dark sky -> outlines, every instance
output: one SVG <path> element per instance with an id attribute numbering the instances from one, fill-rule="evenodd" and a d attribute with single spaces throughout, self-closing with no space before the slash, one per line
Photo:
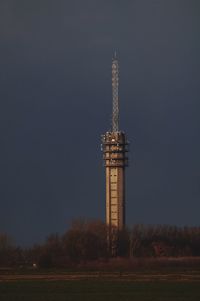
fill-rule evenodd
<path id="1" fill-rule="evenodd" d="M 111 109 L 111 61 L 113 53 L 116 49 L 120 60 L 120 128 L 126 132 L 131 143 L 130 166 L 127 170 L 127 222 L 130 226 L 135 223 L 154 224 L 199 225 L 200 199 L 200 23 L 200 0 L 195 0 L 28 0 L 0 0 L 0 135 L 1 139 L 0 158 L 0 230 L 12 236 L 18 244 L 27 245 L 44 240 L 48 234 L 54 232 L 63 233 L 72 219 L 82 217 L 104 219 L 105 203 L 105 183 L 100 146 L 100 135 L 110 129 Z"/>

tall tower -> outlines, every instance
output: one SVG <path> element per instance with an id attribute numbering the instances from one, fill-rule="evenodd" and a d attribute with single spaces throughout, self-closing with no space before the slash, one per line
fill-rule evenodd
<path id="1" fill-rule="evenodd" d="M 110 246 L 113 248 L 112 244 L 114 232 L 115 234 L 124 228 L 125 224 L 125 168 L 128 164 L 128 159 L 126 155 L 128 151 L 127 147 L 128 143 L 125 133 L 119 130 L 119 98 L 118 94 L 119 78 L 119 65 L 118 60 L 115 54 L 112 60 L 112 99 L 113 103 L 112 120 L 112 130 L 102 135 L 103 156 L 106 174 L 106 222 L 108 226 L 109 232 L 109 238 Z"/>

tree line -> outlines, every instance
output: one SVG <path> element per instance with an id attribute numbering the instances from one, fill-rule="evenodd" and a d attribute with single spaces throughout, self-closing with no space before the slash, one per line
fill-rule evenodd
<path id="1" fill-rule="evenodd" d="M 42 244 L 35 245 L 29 248 L 23 248 L 14 245 L 8 235 L 4 233 L 0 233 L 0 267 L 22 267 L 27 266 L 44 267 L 67 267 L 73 264 L 77 264 L 81 262 L 88 262 L 97 260 L 108 260 L 112 257 L 112 253 L 108 246 L 108 228 L 103 222 L 99 221 L 76 220 L 72 222 L 71 227 L 62 235 L 56 234 L 52 234 L 47 237 L 46 241 Z M 200 227 L 181 227 L 165 225 L 148 225 L 138 224 L 129 229 L 128 228 L 118 233 L 117 238 L 115 242 L 117 251 L 116 256 L 130 258 L 142 258 L 151 257 L 155 258 L 164 257 L 195 257 L 200 256 Z"/>

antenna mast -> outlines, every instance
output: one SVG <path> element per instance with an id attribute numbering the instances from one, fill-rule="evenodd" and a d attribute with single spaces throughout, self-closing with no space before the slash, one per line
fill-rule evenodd
<path id="1" fill-rule="evenodd" d="M 112 92 L 113 104 L 112 123 L 112 131 L 114 132 L 118 132 L 119 130 L 119 97 L 118 93 L 119 79 L 119 66 L 118 61 L 116 56 L 116 52 L 115 51 L 114 57 L 112 61 Z"/>

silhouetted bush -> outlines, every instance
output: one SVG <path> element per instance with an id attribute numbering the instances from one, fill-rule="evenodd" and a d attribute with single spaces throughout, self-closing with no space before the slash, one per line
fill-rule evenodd
<path id="1" fill-rule="evenodd" d="M 42 268 L 52 268 L 53 266 L 53 262 L 51 253 L 43 253 L 45 254 L 41 254 L 38 261 L 38 266 Z"/>
<path id="2" fill-rule="evenodd" d="M 4 234 L 0 234 L 0 267 L 11 266 L 9 267 L 20 266 L 24 267 L 36 265 L 43 268 L 58 267 L 68 267 L 73 264 L 85 264 L 88 262 L 100 262 L 104 264 L 110 258 L 114 257 L 137 259 L 138 265 L 141 257 L 142 262 L 148 258 L 161 258 L 196 257 L 200 256 L 200 227 L 181 227 L 162 225 L 147 226 L 140 224 L 134 225 L 132 229 L 128 229 L 118 232 L 113 228 L 115 235 L 114 243 L 115 253 L 112 247 L 108 245 L 108 227 L 100 221 L 75 220 L 71 225 L 70 229 L 62 236 L 55 234 L 48 236 L 44 244 L 34 246 L 28 249 L 19 248 L 13 245 L 8 235 Z"/>
<path id="3" fill-rule="evenodd" d="M 63 241 L 66 252 L 70 259 L 75 262 L 93 260 L 100 258 L 104 258 L 107 257 L 107 228 L 105 224 L 99 221 L 93 221 L 89 222 L 82 220 L 78 220 L 73 222 L 71 228 L 67 231 L 63 237 Z"/>

